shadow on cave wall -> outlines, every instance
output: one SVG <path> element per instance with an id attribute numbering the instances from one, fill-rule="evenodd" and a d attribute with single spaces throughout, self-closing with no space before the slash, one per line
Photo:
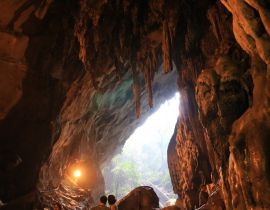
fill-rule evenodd
<path id="1" fill-rule="evenodd" d="M 5 202 L 26 194 L 35 190 L 35 186 L 37 182 L 38 175 L 42 162 L 46 160 L 57 137 L 59 127 L 56 119 L 65 98 L 65 93 L 68 86 L 81 72 L 81 64 L 77 58 L 78 45 L 72 40 L 73 34 L 72 30 L 74 22 L 67 10 L 67 6 L 63 3 L 54 3 L 43 20 L 38 19 L 33 13 L 23 25 L 23 34 L 29 37 L 29 43 L 25 55 L 25 60 L 27 67 L 27 72 L 26 76 L 22 82 L 22 97 L 7 115 L 5 119 L 0 122 L 1 164 L 3 167 L 0 177 L 0 197 Z M 70 54 L 65 54 L 68 47 L 72 49 Z"/>

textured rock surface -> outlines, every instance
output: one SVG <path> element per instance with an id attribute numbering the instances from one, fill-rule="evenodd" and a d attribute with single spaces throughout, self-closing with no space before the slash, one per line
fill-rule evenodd
<path id="1" fill-rule="evenodd" d="M 230 189 L 228 189 L 232 196 L 232 206 L 236 209 L 247 208 L 266 209 L 270 208 L 269 197 L 270 199 L 269 180 L 269 64 L 270 36 L 269 25 L 270 21 L 269 14 L 269 2 L 265 1 L 223 1 L 223 3 L 229 11 L 233 14 L 234 34 L 242 48 L 251 56 L 251 73 L 254 85 L 253 98 L 253 105 L 240 119 L 235 122 L 229 141 L 230 145 L 229 174 Z M 240 190 L 241 194 L 238 193 Z"/>
<path id="2" fill-rule="evenodd" d="M 118 209 L 121 210 L 131 209 L 138 208 L 138 207 L 144 210 L 159 208 L 159 199 L 153 188 L 152 188 L 148 186 L 141 186 L 134 189 L 130 192 L 124 197 L 120 200 L 118 202 Z"/>
<path id="3" fill-rule="evenodd" d="M 84 205 L 92 194 L 94 200 L 103 191 L 104 185 L 99 166 L 120 150 L 126 139 L 159 105 L 163 101 L 175 92 L 177 83 L 181 96 L 181 113 L 168 149 L 168 160 L 174 190 L 178 197 L 177 206 L 181 209 L 249 209 L 270 209 L 269 147 L 270 121 L 269 105 L 270 85 L 269 77 L 270 39 L 270 6 L 268 0 L 224 0 L 216 1 L 204 0 L 198 1 L 150 0 L 146 1 L 124 0 L 66 0 L 62 1 L 44 0 L 0 0 L 0 199 L 8 204 L 4 209 L 29 209 L 35 199 L 50 206 L 55 202 L 62 202 L 68 209 L 74 209 L 74 205 Z M 91 178 L 85 179 L 75 184 L 70 181 L 70 170 L 77 166 L 84 168 Z"/>
<path id="4" fill-rule="evenodd" d="M 65 84 L 69 84 L 72 79 L 78 75 L 77 71 L 78 61 L 76 65 L 77 55 L 73 58 L 67 54 L 63 56 L 63 46 L 59 45 L 58 40 L 62 40 L 65 32 L 66 39 L 73 32 L 72 25 L 62 25 L 62 19 L 60 15 L 65 9 L 60 9 L 55 5 L 46 17 L 40 17 L 35 14 L 35 11 L 42 11 L 44 4 L 38 1 L 20 1 L 1 1 L 0 5 L 1 11 L 1 77 L 1 108 L 1 122 L 0 147 L 1 177 L 0 190 L 1 198 L 4 202 L 15 199 L 34 190 L 36 185 L 41 163 L 46 160 L 53 144 L 56 139 L 53 135 L 58 135 L 52 132 L 53 121 L 59 113 L 62 104 L 65 96 L 66 87 Z M 53 76 L 55 72 L 65 68 L 65 76 L 61 76 L 57 78 Z M 73 74 L 68 74 L 70 68 L 74 70 Z M 60 14 L 54 11 L 59 10 Z"/>
<path id="5" fill-rule="evenodd" d="M 152 41 L 153 47 L 143 45 L 141 50 L 136 49 L 138 55 L 131 55 L 131 47 L 139 41 L 129 40 L 131 28 L 127 28 L 124 34 L 119 38 L 123 41 L 122 54 L 127 57 L 116 56 L 116 52 L 112 51 L 114 36 L 109 36 L 116 28 L 109 26 L 111 22 L 101 23 L 100 27 L 93 27 L 90 11 L 84 16 L 83 10 L 89 10 L 88 4 L 84 9 L 84 2 L 70 1 L 59 2 L 45 1 L 1 1 L 1 37 L 1 87 L 1 133 L 1 154 L 0 158 L 1 166 L 1 182 L 0 186 L 1 200 L 5 202 L 16 203 L 17 198 L 35 190 L 37 184 L 42 200 L 52 202 L 54 198 L 62 198 L 68 187 L 64 181 L 70 165 L 86 162 L 92 173 L 88 181 L 81 183 L 82 187 L 90 189 L 95 196 L 103 190 L 103 180 L 100 172 L 99 165 L 119 150 L 133 130 L 145 120 L 147 115 L 151 114 L 159 105 L 163 101 L 174 94 L 176 90 L 176 71 L 165 76 L 158 68 L 162 62 L 157 52 L 160 48 L 161 38 Z M 91 60 L 90 56 L 95 56 L 96 66 L 94 73 L 85 62 L 83 54 L 87 44 L 87 63 Z M 118 6 L 114 3 L 105 7 L 106 11 L 114 12 L 111 7 Z M 89 38 L 83 45 L 83 29 L 87 29 L 85 36 Z M 103 13 L 105 1 L 96 9 Z M 138 57 L 140 64 L 136 59 L 133 66 L 130 56 Z M 137 115 L 141 114 L 141 118 L 137 120 L 134 109 L 136 107 Z M 139 74 L 142 70 L 139 65 L 147 70 L 143 74 Z M 126 27 L 130 26 L 130 21 L 122 24 Z M 144 53 L 149 54 L 154 58 L 150 59 Z M 148 108 L 155 103 L 155 109 Z M 87 19 L 87 24 L 79 25 Z M 94 55 L 93 44 L 97 49 Z M 109 15 L 105 21 L 111 21 Z M 133 106 L 135 97 L 137 106 Z M 154 78 L 154 71 L 159 72 Z M 126 15 L 132 17 L 129 11 Z M 100 50 L 106 54 L 99 54 Z M 145 89 L 142 84 L 147 84 Z"/>

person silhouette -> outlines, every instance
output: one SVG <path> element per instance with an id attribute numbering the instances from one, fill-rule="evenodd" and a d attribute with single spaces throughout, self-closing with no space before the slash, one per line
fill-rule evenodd
<path id="1" fill-rule="evenodd" d="M 90 209 L 93 210 L 110 210 L 110 208 L 106 206 L 107 201 L 107 197 L 104 195 L 103 194 L 100 198 L 100 203 L 96 206 Z"/>
<path id="2" fill-rule="evenodd" d="M 108 198 L 108 202 L 110 206 L 110 209 L 113 210 L 117 210 L 118 209 L 116 203 L 117 200 L 116 199 L 114 195 L 109 195 Z"/>

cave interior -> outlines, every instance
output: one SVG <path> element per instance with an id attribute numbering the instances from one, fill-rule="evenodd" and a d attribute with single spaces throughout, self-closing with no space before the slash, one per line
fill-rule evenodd
<path id="1" fill-rule="evenodd" d="M 0 209 L 14 210 L 47 209 L 88 209 L 97 203 L 105 189 L 104 178 L 101 170 L 104 165 L 120 152 L 129 136 L 170 97 L 179 92 L 179 113 L 167 150 L 167 162 L 174 193 L 177 197 L 175 204 L 161 209 L 182 210 L 270 210 L 270 202 L 270 4 L 269 0 L 60 0 L 0 0 Z M 150 187 L 142 187 L 130 192 L 126 199 L 119 201 L 118 210 L 150 210 L 158 207 L 158 197 Z M 150 196 L 146 200 L 134 198 L 145 193 Z M 87 178 L 80 179 L 82 174 L 87 174 Z"/>

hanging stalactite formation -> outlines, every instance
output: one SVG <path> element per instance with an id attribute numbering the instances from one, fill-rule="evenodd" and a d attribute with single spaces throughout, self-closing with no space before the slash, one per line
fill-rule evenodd
<path id="1" fill-rule="evenodd" d="M 140 74 L 144 75 L 145 84 L 148 94 L 149 107 L 153 106 L 152 82 L 154 75 L 158 68 L 157 61 L 159 50 L 162 50 L 164 70 L 165 74 L 172 70 L 172 54 L 171 56 L 172 32 L 176 27 L 177 19 L 170 22 L 162 15 L 164 7 L 169 7 L 170 3 L 163 2 L 162 6 L 157 1 L 101 1 L 96 5 L 94 1 L 86 0 L 81 0 L 79 6 L 79 14 L 75 24 L 75 35 L 79 41 L 80 47 L 79 57 L 83 64 L 86 71 L 90 72 L 92 82 L 95 88 L 100 88 L 96 81 L 101 73 L 114 66 L 115 71 L 121 71 L 119 67 L 125 63 L 129 64 L 132 74 Z M 138 75 L 133 75 L 134 81 L 134 94 L 136 114 L 139 118 L 139 109 L 140 104 L 139 99 L 140 83 Z M 109 57 L 104 57 L 103 51 Z M 159 14 L 158 18 L 156 18 L 156 14 Z M 102 65 L 98 62 L 102 60 Z M 133 62 L 135 58 L 137 62 Z M 139 70 L 132 70 L 134 68 Z"/>

